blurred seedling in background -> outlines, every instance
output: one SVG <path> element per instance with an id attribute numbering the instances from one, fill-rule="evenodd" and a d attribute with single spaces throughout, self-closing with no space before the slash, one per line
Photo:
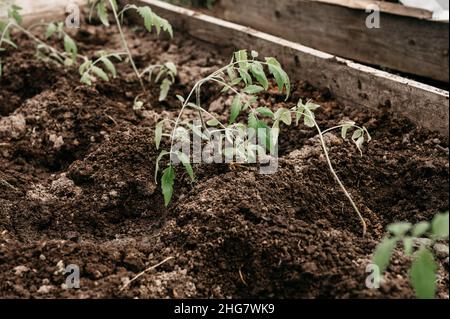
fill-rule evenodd
<path id="1" fill-rule="evenodd" d="M 388 234 L 386 236 L 377 247 L 373 256 L 373 264 L 378 266 L 380 276 L 383 276 L 390 263 L 393 253 L 397 246 L 401 245 L 406 255 L 412 257 L 413 261 L 410 270 L 410 280 L 418 298 L 423 299 L 430 299 L 435 298 L 437 287 L 437 266 L 432 248 L 436 242 L 446 240 L 448 245 L 449 233 L 449 212 L 443 214 L 439 214 L 430 222 L 424 221 L 414 225 L 408 222 L 401 222 L 392 224 L 387 227 Z M 426 239 L 425 243 L 422 241 L 419 239 Z"/>
<path id="2" fill-rule="evenodd" d="M 4 52 L 8 49 L 16 49 L 18 48 L 11 37 L 11 31 L 16 30 L 22 33 L 35 42 L 36 48 L 36 57 L 47 61 L 51 61 L 59 65 L 68 66 L 75 64 L 80 57 L 85 58 L 78 54 L 78 50 L 75 42 L 64 30 L 64 23 L 38 23 L 26 28 L 22 26 L 23 19 L 20 13 L 21 9 L 22 8 L 16 5 L 11 5 L 8 10 L 8 16 L 7 20 L 0 20 L 0 52 Z M 50 39 L 52 36 L 56 37 L 62 41 L 64 50 L 60 50 L 48 44 L 46 41 Z M 37 28 L 45 30 L 42 33 L 40 38 L 32 33 L 32 31 Z M 0 78 L 3 74 L 4 65 L 0 59 Z"/>
<path id="3" fill-rule="evenodd" d="M 177 96 L 182 105 L 178 117 L 175 121 L 169 120 L 163 120 L 157 124 L 155 134 L 155 142 L 158 150 L 163 137 L 170 139 L 171 148 L 161 152 L 156 164 L 156 175 L 159 171 L 160 163 L 164 157 L 168 157 L 167 166 L 162 173 L 161 184 L 165 204 L 169 205 L 173 195 L 175 181 L 176 177 L 175 162 L 181 163 L 193 182 L 195 177 L 190 158 L 188 154 L 175 150 L 174 146 L 182 142 L 192 134 L 198 136 L 206 142 L 210 142 L 213 134 L 219 132 L 228 140 L 233 140 L 236 145 L 233 149 L 220 149 L 221 155 L 238 157 L 248 163 L 252 162 L 256 155 L 267 152 L 271 153 L 278 142 L 278 138 L 280 123 L 290 126 L 294 123 L 300 126 L 300 122 L 307 127 L 316 129 L 330 170 L 333 176 L 350 202 L 357 214 L 363 227 L 363 233 L 366 234 L 366 224 L 362 216 L 352 198 L 337 175 L 330 160 L 323 134 L 339 129 L 344 140 L 352 130 L 352 140 L 360 151 L 363 143 L 372 139 L 365 128 L 357 126 L 354 122 L 346 122 L 341 125 L 322 131 L 316 122 L 314 113 L 320 106 L 309 101 L 305 103 L 300 100 L 296 106 L 290 109 L 280 108 L 274 111 L 264 106 L 259 106 L 258 97 L 261 93 L 268 91 L 270 86 L 269 76 L 274 78 L 280 92 L 284 92 L 288 100 L 291 90 L 291 83 L 289 77 L 277 60 L 271 57 L 265 58 L 264 61 L 258 60 L 258 52 L 252 51 L 250 55 L 245 49 L 235 53 L 229 64 L 197 82 L 187 98 Z M 233 96 L 228 123 L 223 123 L 201 105 L 201 87 L 208 82 L 217 84 L 223 88 L 222 93 L 231 92 Z M 191 119 L 184 119 L 183 114 L 189 108 L 195 110 L 198 117 L 199 126 L 193 125 Z M 243 138 L 249 130 L 259 134 L 258 139 L 263 141 L 262 145 L 253 144 L 252 133 Z M 168 125 L 172 130 L 168 133 L 164 131 Z"/>
<path id="4" fill-rule="evenodd" d="M 140 71 L 137 67 L 132 54 L 126 37 L 123 31 L 123 21 L 125 13 L 129 11 L 135 11 L 144 21 L 144 27 L 149 32 L 156 30 L 158 35 L 163 31 L 168 33 L 173 38 L 173 31 L 172 27 L 168 21 L 160 17 L 152 11 L 149 6 L 138 6 L 130 4 L 126 4 L 120 12 L 116 0 L 87 0 L 90 7 L 90 19 L 95 10 L 98 18 L 104 26 L 110 27 L 109 16 L 109 11 L 111 11 L 116 25 L 119 31 L 123 49 L 124 49 L 128 60 L 141 86 L 142 93 L 135 98 L 134 107 L 135 111 L 143 107 L 144 102 L 141 101 L 140 97 L 147 94 L 147 90 L 143 79 L 148 75 L 147 79 L 150 82 L 152 78 L 151 76 L 154 70 L 159 69 L 159 72 L 155 82 L 161 81 L 160 92 L 159 101 L 165 100 L 170 89 L 175 80 L 177 73 L 177 68 L 171 61 L 163 65 L 151 65 L 146 67 L 144 71 Z"/>
<path id="5" fill-rule="evenodd" d="M 162 66 L 148 66 L 144 72 L 138 72 L 123 32 L 121 22 L 126 11 L 135 10 L 144 20 L 145 27 L 150 33 L 154 27 L 158 34 L 162 31 L 168 32 L 172 37 L 173 31 L 168 21 L 157 16 L 148 6 L 140 7 L 132 5 L 126 5 L 119 13 L 117 4 L 115 0 L 102 0 L 100 1 L 88 1 L 91 6 L 91 12 L 96 9 L 99 19 L 104 25 L 109 26 L 108 9 L 112 11 L 119 30 L 124 52 L 107 53 L 103 51 L 99 52 L 92 58 L 80 54 L 76 43 L 72 37 L 64 31 L 64 22 L 37 23 L 26 28 L 22 25 L 23 19 L 20 13 L 21 9 L 18 5 L 11 5 L 8 9 L 8 16 L 6 20 L 0 20 L 0 53 L 9 49 L 19 49 L 11 37 L 11 31 L 15 30 L 22 33 L 35 42 L 36 48 L 36 57 L 45 61 L 55 63 L 60 66 L 70 67 L 79 66 L 80 80 L 83 84 L 91 85 L 100 79 L 107 82 L 118 75 L 114 63 L 122 60 L 123 56 L 127 57 L 136 74 L 145 95 L 146 89 L 142 79 L 152 70 L 159 68 L 160 72 L 157 78 L 161 83 L 161 89 L 160 100 L 165 100 L 177 73 L 176 66 L 172 63 L 167 63 Z M 50 40 L 60 40 L 62 49 L 49 44 Z M 3 74 L 4 67 L 0 58 L 0 78 Z M 39 29 L 37 35 L 32 32 Z"/>

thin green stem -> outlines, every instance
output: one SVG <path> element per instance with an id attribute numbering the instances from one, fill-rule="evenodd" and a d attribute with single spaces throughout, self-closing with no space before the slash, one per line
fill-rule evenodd
<path id="1" fill-rule="evenodd" d="M 131 65 L 138 79 L 142 89 L 145 93 L 147 92 L 142 79 L 138 70 L 136 66 L 133 58 L 131 53 L 125 36 L 123 31 L 117 11 L 114 4 L 112 0 L 109 0 L 113 13 L 119 32 L 121 39 L 123 48 L 124 48 L 127 53 Z"/>
<path id="2" fill-rule="evenodd" d="M 0 40 L 0 48 L 1 46 L 1 45 L 4 40 L 7 33 L 9 29 L 10 28 L 14 25 L 13 24 L 12 22 L 9 22 L 5 27 L 2 33 Z"/>
<path id="3" fill-rule="evenodd" d="M 350 125 L 350 123 L 346 123 L 348 124 L 344 124 L 333 127 L 326 130 L 321 133 L 325 134 L 335 130 L 340 129 L 346 126 Z M 364 130 L 363 128 L 353 124 L 351 124 L 351 127 L 362 130 Z"/>
<path id="4" fill-rule="evenodd" d="M 65 58 L 64 54 L 60 52 L 56 49 L 49 45 L 45 42 L 36 37 L 36 36 L 26 29 L 19 25 L 15 23 L 13 23 L 13 26 L 29 37 L 29 38 L 38 43 L 44 46 L 49 49 L 52 53 L 56 54 L 60 57 Z M 77 57 L 81 57 L 84 58 L 84 56 L 81 56 L 77 54 Z"/>
<path id="5" fill-rule="evenodd" d="M 315 120 L 314 116 L 312 116 L 312 112 L 309 110 L 305 110 L 310 114 L 304 114 L 305 116 L 308 115 L 312 119 L 316 129 L 317 129 L 321 143 L 326 159 L 327 163 L 332 174 L 335 179 L 350 202 L 352 206 L 357 214 L 361 222 L 363 229 L 363 236 L 365 236 L 367 229 L 367 225 L 363 217 L 353 199 L 349 192 L 348 192 L 340 179 L 335 171 L 330 159 L 326 144 L 324 140 L 323 133 Z"/>

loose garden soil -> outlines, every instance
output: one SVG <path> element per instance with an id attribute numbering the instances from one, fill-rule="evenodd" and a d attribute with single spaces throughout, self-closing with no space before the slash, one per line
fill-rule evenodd
<path id="1" fill-rule="evenodd" d="M 368 223 L 368 234 L 362 238 L 359 220 L 329 172 L 315 132 L 304 127 L 282 129 L 279 170 L 275 175 L 260 175 L 255 167 L 231 167 L 227 165 L 198 165 L 195 184 L 184 177 L 178 182 L 172 204 L 165 209 L 159 187 L 154 181 L 156 150 L 154 144 L 153 128 L 159 119 L 176 117 L 180 108 L 174 94 L 187 95 L 195 82 L 228 62 L 234 48 L 213 46 L 179 33 L 171 40 L 128 28 L 126 32 L 138 66 L 142 68 L 151 63 L 173 61 L 179 69 L 179 76 L 167 101 L 158 103 L 159 85 L 150 84 L 150 96 L 143 111 L 133 112 L 132 103 L 140 88 L 129 66 L 125 62 L 119 65 L 121 76 L 108 83 L 98 82 L 92 87 L 80 85 L 77 69 L 65 69 L 35 59 L 33 44 L 23 35 L 18 42 L 22 49 L 0 54 L 5 68 L 0 85 L 0 297 L 9 298 L 211 298 L 414 298 L 408 279 L 409 259 L 400 252 L 396 253 L 380 290 L 365 288 L 366 269 L 374 249 L 389 223 L 402 220 L 414 222 L 431 219 L 436 213 L 448 210 L 449 177 L 448 140 L 438 134 L 417 128 L 408 120 L 394 116 L 387 107 L 369 110 L 338 103 L 326 88 L 312 88 L 307 82 L 295 83 L 293 96 L 287 102 L 274 88 L 259 101 L 270 108 L 291 107 L 301 98 L 312 99 L 324 107 L 317 113 L 319 126 L 329 128 L 348 118 L 367 127 L 374 138 L 361 156 L 354 146 L 333 133 L 326 136 L 333 162 Z M 120 40 L 115 29 L 85 25 L 75 35 L 81 53 L 91 57 L 98 49 L 120 50 Z M 227 117 L 231 99 L 220 94 L 220 87 L 210 86 L 203 91 L 203 103 L 221 118 Z M 64 266 L 77 264 L 81 271 L 81 289 L 66 289 Z M 448 298 L 448 256 L 440 256 L 439 298 Z M 122 288 L 137 274 L 169 257 L 174 258 Z"/>

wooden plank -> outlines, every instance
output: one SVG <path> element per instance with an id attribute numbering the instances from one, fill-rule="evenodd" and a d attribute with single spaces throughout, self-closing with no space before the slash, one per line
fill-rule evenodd
<path id="1" fill-rule="evenodd" d="M 154 11 L 168 19 L 173 25 L 175 29 L 199 39 L 220 46 L 236 49 L 255 49 L 265 56 L 273 56 L 280 60 L 286 70 L 294 80 L 307 80 L 313 85 L 320 87 L 328 87 L 339 101 L 353 105 L 376 108 L 383 106 L 391 107 L 393 112 L 404 116 L 410 119 L 419 126 L 438 131 L 448 137 L 449 113 L 449 93 L 445 91 L 340 58 L 320 51 L 239 25 L 186 9 L 155 0 L 132 1 L 150 5 Z"/>
<path id="2" fill-rule="evenodd" d="M 233 22 L 246 25 L 258 30 L 271 34 L 327 52 L 359 62 L 383 67 L 448 83 L 449 79 L 449 23 L 430 21 L 431 13 L 427 11 L 401 6 L 397 4 L 375 1 L 353 0 L 227 0 L 219 2 L 218 6 L 214 8 L 213 13 L 220 18 Z M 366 24 L 367 14 L 364 9 L 371 3 L 379 4 L 381 10 L 380 17 L 381 27 L 377 29 L 367 29 Z"/>
<path id="3" fill-rule="evenodd" d="M 362 10 L 366 10 L 370 5 L 374 5 L 378 6 L 381 12 L 414 18 L 421 19 L 432 20 L 433 13 L 427 10 L 416 8 L 408 7 L 401 4 L 383 1 L 365 0 L 309 0 L 319 2 L 336 5 L 354 9 Z"/>
<path id="4" fill-rule="evenodd" d="M 3 5 L 0 10 L 0 18 L 6 16 L 6 10 L 7 6 L 11 3 L 18 5 L 22 8 L 21 14 L 26 17 L 24 24 L 25 26 L 44 20 L 46 21 L 59 20 L 64 17 L 66 13 L 66 9 L 69 3 L 72 3 L 81 6 L 85 4 L 85 0 L 47 0 L 43 1 L 29 0 L 7 0 Z"/>

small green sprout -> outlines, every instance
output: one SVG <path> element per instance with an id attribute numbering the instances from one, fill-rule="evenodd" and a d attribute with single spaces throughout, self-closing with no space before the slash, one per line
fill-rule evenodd
<path id="1" fill-rule="evenodd" d="M 413 262 L 410 271 L 410 280 L 418 298 L 423 299 L 430 299 L 435 298 L 437 288 L 436 277 L 437 265 L 432 251 L 428 246 L 433 246 L 436 241 L 444 240 L 448 241 L 449 235 L 449 212 L 436 215 L 431 222 L 424 221 L 414 225 L 407 222 L 401 222 L 392 224 L 387 227 L 388 234 L 377 247 L 373 255 L 373 264 L 377 265 L 381 276 L 384 274 L 390 262 L 393 253 L 398 244 L 401 244 L 406 255 L 413 257 Z M 422 244 L 416 250 L 415 245 L 419 238 L 425 238 L 430 240 L 429 245 Z"/>
<path id="2" fill-rule="evenodd" d="M 41 23 L 35 24 L 25 29 L 21 24 L 23 19 L 20 13 L 21 8 L 13 4 L 8 10 L 8 20 L 4 21 L 0 20 L 0 52 L 5 51 L 9 48 L 17 49 L 17 45 L 12 40 L 10 30 L 15 29 L 23 33 L 36 43 L 36 57 L 47 61 L 51 61 L 59 65 L 69 66 L 75 63 L 80 56 L 75 42 L 65 31 L 64 33 L 63 23 Z M 43 36 L 47 40 L 56 34 L 57 38 L 61 40 L 64 48 L 63 52 L 51 46 L 33 34 L 32 30 L 37 27 L 44 27 L 46 31 Z M 0 60 L 0 77 L 2 76 L 3 66 Z"/>
<path id="3" fill-rule="evenodd" d="M 110 26 L 108 12 L 112 11 L 117 25 L 125 52 L 119 52 L 109 53 L 102 51 L 93 59 L 80 54 L 76 43 L 72 37 L 64 31 L 64 22 L 37 23 L 25 29 L 21 24 L 23 19 L 20 13 L 21 7 L 13 5 L 8 8 L 8 17 L 6 21 L 0 20 L 0 52 L 13 48 L 18 48 L 11 38 L 11 30 L 15 29 L 25 34 L 36 43 L 36 57 L 47 62 L 52 62 L 62 66 L 70 66 L 77 65 L 81 77 L 80 82 L 87 85 L 91 85 L 99 79 L 106 81 L 117 76 L 117 71 L 114 62 L 121 61 L 123 56 L 127 57 L 141 85 L 144 95 L 147 92 L 142 79 L 151 69 L 160 68 L 156 83 L 161 81 L 161 88 L 160 101 L 164 100 L 167 96 L 171 86 L 175 81 L 177 70 L 175 65 L 169 61 L 162 66 L 150 66 L 141 73 L 137 68 L 122 29 L 121 21 L 128 10 L 134 10 L 144 18 L 145 28 L 150 32 L 154 29 L 159 35 L 161 31 L 167 32 L 172 37 L 174 33 L 169 22 L 155 14 L 148 6 L 139 7 L 134 5 L 126 5 L 120 12 L 116 0 L 96 0 L 87 2 L 91 7 L 90 17 L 96 10 L 99 20 L 106 26 Z M 63 51 L 49 45 L 46 41 L 54 38 L 60 40 Z M 41 37 L 34 35 L 31 30 L 39 27 L 44 30 Z M 0 78 L 3 74 L 3 65 L 0 58 Z M 144 102 L 138 101 L 137 105 Z"/>
<path id="4" fill-rule="evenodd" d="M 137 97 L 133 107 L 136 109 L 142 105 L 139 97 L 147 93 L 143 78 L 145 74 L 150 72 L 156 68 L 160 68 L 161 71 L 156 82 L 162 79 L 161 84 L 161 88 L 160 101 L 165 100 L 172 84 L 175 82 L 175 77 L 177 73 L 176 67 L 173 63 L 169 62 L 161 66 L 149 66 L 142 72 L 139 71 L 132 55 L 122 27 L 122 23 L 125 13 L 130 10 L 134 11 L 140 15 L 144 21 L 144 27 L 149 32 L 155 30 L 158 35 L 163 31 L 168 33 L 173 38 L 173 28 L 167 20 L 162 18 L 153 12 L 149 6 L 138 6 L 130 4 L 126 4 L 120 12 L 116 0 L 98 0 L 92 1 L 88 1 L 90 8 L 90 17 L 92 17 L 93 12 L 96 11 L 98 18 L 104 26 L 109 27 L 110 25 L 108 11 L 111 10 L 120 35 L 121 41 L 129 62 L 141 86 L 143 93 Z M 105 76 L 102 72 L 96 76 Z M 151 82 L 151 73 L 149 79 Z M 170 68 L 166 67 L 170 64 Z"/>
<path id="5" fill-rule="evenodd" d="M 168 62 L 162 65 L 151 65 L 146 68 L 140 75 L 140 77 L 144 77 L 147 74 L 148 81 L 151 82 L 152 81 L 152 77 L 156 70 L 159 70 L 155 78 L 155 83 L 161 83 L 160 88 L 160 92 L 159 101 L 164 101 L 167 97 L 171 87 L 175 82 L 177 74 L 177 69 L 174 63 Z"/>
<path id="6" fill-rule="evenodd" d="M 98 77 L 105 81 L 109 81 L 110 79 L 108 73 L 114 78 L 118 77 L 117 76 L 117 71 L 114 64 L 111 60 L 113 58 L 119 61 L 122 61 L 121 55 L 126 55 L 126 53 L 113 53 L 109 54 L 103 51 L 98 52 L 99 57 L 94 61 L 87 59 L 81 64 L 79 68 L 79 72 L 81 76 L 80 82 L 88 85 L 92 85 L 92 82 L 97 80 Z"/>

